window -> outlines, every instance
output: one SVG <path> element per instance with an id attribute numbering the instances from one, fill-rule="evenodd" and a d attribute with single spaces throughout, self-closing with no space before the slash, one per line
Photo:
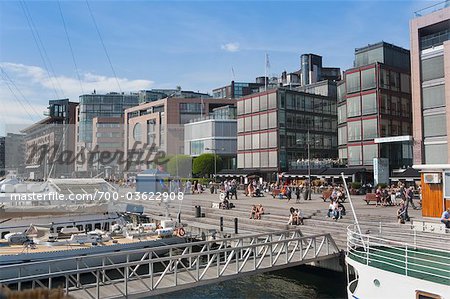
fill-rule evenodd
<path id="1" fill-rule="evenodd" d="M 261 133 L 260 136 L 260 148 L 267 148 L 268 146 L 268 133 Z"/>
<path id="2" fill-rule="evenodd" d="M 244 132 L 244 118 L 238 118 L 237 121 L 237 132 Z"/>
<path id="3" fill-rule="evenodd" d="M 252 100 L 250 99 L 246 99 L 245 101 L 244 99 L 245 112 L 246 114 L 251 113 L 252 109 L 251 110 Z"/>
<path id="4" fill-rule="evenodd" d="M 244 157 L 245 167 L 246 168 L 251 168 L 252 166 L 252 154 L 250 153 L 245 153 Z"/>
<path id="5" fill-rule="evenodd" d="M 239 135 L 237 138 L 237 144 L 238 150 L 243 150 L 245 149 L 244 144 L 244 137 L 243 135 Z"/>
<path id="6" fill-rule="evenodd" d="M 258 134 L 254 134 L 250 136 L 252 136 L 252 149 L 259 149 L 260 147 L 260 135 Z"/>
<path id="7" fill-rule="evenodd" d="M 404 117 L 410 117 L 411 113 L 411 100 L 407 98 L 403 98 L 401 99 L 402 115 Z"/>
<path id="8" fill-rule="evenodd" d="M 400 77 L 399 73 L 392 71 L 390 71 L 390 89 L 396 91 L 398 91 L 400 88 Z"/>
<path id="9" fill-rule="evenodd" d="M 393 96 L 391 98 L 391 105 L 392 111 L 391 109 L 391 114 L 397 116 L 401 116 L 401 102 L 400 98 Z"/>
<path id="10" fill-rule="evenodd" d="M 403 74 L 400 75 L 401 92 L 407 93 L 411 93 L 411 88 L 410 75 L 401 73 Z"/>
<path id="11" fill-rule="evenodd" d="M 251 124 L 252 118 L 250 117 L 246 117 L 244 118 L 245 128 L 245 132 L 250 132 L 252 129 L 252 122 Z"/>
<path id="12" fill-rule="evenodd" d="M 347 148 L 341 148 L 343 149 L 339 149 L 339 159 L 344 160 L 342 159 L 347 159 Z"/>
<path id="13" fill-rule="evenodd" d="M 341 102 L 345 100 L 345 92 L 346 94 L 345 88 L 345 84 L 341 84 L 337 86 L 337 94 L 338 102 Z"/>
<path id="14" fill-rule="evenodd" d="M 359 96 L 357 97 L 348 98 L 347 101 L 347 116 L 350 117 L 360 116 L 361 114 L 361 108 L 360 97 Z"/>
<path id="15" fill-rule="evenodd" d="M 271 148 L 277 147 L 277 132 L 275 131 L 276 132 L 272 132 L 268 133 L 268 147 Z"/>
<path id="16" fill-rule="evenodd" d="M 260 110 L 262 111 L 267 110 L 268 106 L 267 97 L 266 95 L 260 97 Z"/>
<path id="17" fill-rule="evenodd" d="M 352 121 L 354 122 L 349 122 L 347 123 L 348 131 L 348 141 L 357 141 L 361 140 L 361 121 Z"/>
<path id="18" fill-rule="evenodd" d="M 245 168 L 244 161 L 244 154 L 238 154 L 237 157 L 237 164 L 238 168 Z"/>
<path id="19" fill-rule="evenodd" d="M 389 70 L 384 69 L 380 69 L 380 87 L 386 89 L 388 89 L 389 88 L 390 80 Z"/>
<path id="20" fill-rule="evenodd" d="M 447 163 L 447 155 L 443 155 L 442 153 L 447 153 L 448 151 L 448 147 L 447 143 L 442 143 L 444 144 L 425 144 L 425 160 L 426 164 L 443 164 Z"/>
<path id="21" fill-rule="evenodd" d="M 339 127 L 338 130 L 338 144 L 341 145 L 347 144 L 347 126 L 343 126 L 345 127 Z"/>
<path id="22" fill-rule="evenodd" d="M 361 89 L 364 90 L 365 90 L 377 87 L 376 86 L 376 75 L 375 68 L 370 68 L 372 69 L 369 69 L 361 71 Z"/>
<path id="23" fill-rule="evenodd" d="M 245 113 L 244 106 L 244 101 L 241 101 L 241 100 L 237 102 L 237 115 L 241 115 Z"/>
<path id="24" fill-rule="evenodd" d="M 269 167 L 278 167 L 278 158 L 277 151 L 273 151 L 269 152 Z"/>
<path id="25" fill-rule="evenodd" d="M 423 120 L 424 128 L 424 137 L 428 137 L 443 136 L 447 135 L 446 128 L 446 115 L 444 114 L 436 114 L 438 115 L 434 115 L 424 116 Z"/>
<path id="26" fill-rule="evenodd" d="M 444 56 L 442 55 L 440 56 L 439 56 L 427 59 L 421 60 L 421 68 L 422 82 L 435 79 L 442 78 L 444 77 Z"/>
<path id="27" fill-rule="evenodd" d="M 260 129 L 263 130 L 267 129 L 268 127 L 268 114 L 261 114 L 260 117 Z"/>
<path id="28" fill-rule="evenodd" d="M 269 157 L 268 152 L 261 152 L 260 155 L 260 163 L 261 167 L 268 167 L 269 165 Z"/>
<path id="29" fill-rule="evenodd" d="M 255 97 L 251 99 L 252 103 L 252 112 L 259 112 L 260 110 L 260 108 L 259 97 Z"/>
<path id="30" fill-rule="evenodd" d="M 252 167 L 260 167 L 260 153 L 258 152 L 254 153 L 252 153 Z"/>
<path id="31" fill-rule="evenodd" d="M 277 108 L 277 93 L 275 92 L 268 95 L 268 108 L 270 109 Z"/>
<path id="32" fill-rule="evenodd" d="M 445 95 L 444 86 L 446 85 L 437 85 L 439 86 L 435 86 L 427 87 L 423 88 L 422 101 L 423 109 L 433 108 L 438 107 L 445 106 Z"/>
<path id="33" fill-rule="evenodd" d="M 311 97 L 305 96 L 305 110 L 308 111 L 314 111 L 314 99 Z"/>
<path id="34" fill-rule="evenodd" d="M 378 157 L 378 148 L 377 144 L 372 144 L 368 145 L 364 145 L 363 148 L 363 165 L 373 165 L 373 159 L 377 157 Z"/>
<path id="35" fill-rule="evenodd" d="M 244 136 L 245 146 L 245 150 L 251 150 L 252 148 L 252 135 L 249 134 Z"/>
<path id="36" fill-rule="evenodd" d="M 381 104 L 380 110 L 381 108 L 381 113 L 389 115 L 391 112 L 390 104 L 389 100 L 389 96 L 385 94 L 381 94 L 381 99 L 380 106 Z"/>
<path id="37" fill-rule="evenodd" d="M 362 115 L 364 115 L 373 114 L 377 112 L 377 102 L 376 93 L 370 93 L 372 94 L 367 94 L 362 96 Z"/>
<path id="38" fill-rule="evenodd" d="M 277 126 L 277 115 L 276 111 L 274 112 L 272 112 L 268 114 L 268 128 L 276 128 Z"/>
<path id="39" fill-rule="evenodd" d="M 361 146 L 349 146 L 348 149 L 348 164 L 351 165 L 361 165 L 362 163 L 362 159 Z"/>
<path id="40" fill-rule="evenodd" d="M 141 141 L 142 137 L 142 132 L 141 125 L 140 123 L 136 123 L 134 126 L 133 131 L 133 137 L 135 141 Z"/>
<path id="41" fill-rule="evenodd" d="M 260 117 L 259 115 L 255 115 L 253 116 L 252 117 L 252 129 L 253 131 L 258 130 L 260 129 L 260 125 L 259 120 L 260 122 Z"/>
<path id="42" fill-rule="evenodd" d="M 377 119 L 370 119 L 368 120 L 364 120 L 362 121 L 363 133 L 363 139 L 366 140 L 377 138 L 378 136 Z"/>
<path id="43" fill-rule="evenodd" d="M 347 74 L 346 75 L 346 87 L 347 93 L 352 93 L 361 91 L 360 90 L 360 76 L 359 72 L 353 72 L 355 73 Z"/>

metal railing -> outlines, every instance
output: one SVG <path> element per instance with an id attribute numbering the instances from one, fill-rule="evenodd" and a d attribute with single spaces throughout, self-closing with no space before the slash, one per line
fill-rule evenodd
<path id="1" fill-rule="evenodd" d="M 354 226 L 349 226 L 347 232 L 347 257 L 357 262 L 391 272 L 437 283 L 446 284 L 450 284 L 450 251 L 446 250 L 450 241 L 450 237 L 442 236 L 433 236 L 429 234 L 414 231 L 410 234 L 399 232 L 398 236 L 390 237 L 396 233 L 389 234 L 389 238 L 383 236 L 366 234 L 357 232 Z"/>
<path id="2" fill-rule="evenodd" d="M 265 272 L 338 256 L 339 250 L 330 234 L 303 236 L 299 229 L 216 240 L 187 243 L 128 251 L 75 257 L 15 265 L 0 266 L 0 283 L 19 290 L 38 287 L 63 287 L 66 293 L 76 297 L 104 298 L 121 297 L 141 294 L 154 295 L 190 287 L 196 284 L 206 284 L 233 278 L 244 272 Z"/>

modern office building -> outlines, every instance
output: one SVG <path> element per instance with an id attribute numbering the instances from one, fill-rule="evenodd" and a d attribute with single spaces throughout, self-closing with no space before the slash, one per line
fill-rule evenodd
<path id="1" fill-rule="evenodd" d="M 144 147 L 156 146 L 151 151 L 162 151 L 167 155 L 184 154 L 184 125 L 192 120 L 209 116 L 215 108 L 235 104 L 236 101 L 232 99 L 223 99 L 183 98 L 167 98 L 143 104 L 130 108 L 125 111 L 124 127 L 125 133 L 125 152 L 126 158 L 130 161 L 135 161 L 137 157 L 145 151 Z M 152 167 L 152 161 L 143 162 L 139 164 L 133 164 L 127 171 L 134 172 Z M 145 153 L 146 157 L 148 152 Z"/>
<path id="2" fill-rule="evenodd" d="M 213 92 L 213 98 L 226 98 L 237 99 L 242 97 L 259 91 L 260 87 L 264 87 L 265 84 L 260 82 L 251 83 L 245 82 L 238 82 L 232 81 L 229 85 L 214 89 Z"/>
<path id="3" fill-rule="evenodd" d="M 6 174 L 5 171 L 5 137 L 0 137 L 0 177 L 4 176 Z"/>
<path id="4" fill-rule="evenodd" d="M 74 170 L 74 163 L 68 163 L 68 159 L 59 159 L 64 154 L 73 153 L 75 148 L 76 130 L 75 126 L 76 120 L 76 109 L 79 103 L 71 102 L 68 99 L 49 100 L 49 105 L 46 112 L 44 113 L 47 117 L 26 128 L 21 131 L 24 135 L 25 149 L 25 177 L 33 179 L 44 179 L 50 176 L 51 177 L 71 176 Z M 39 150 L 47 147 L 47 151 Z M 45 156 L 41 156 L 43 152 L 45 152 Z"/>
<path id="5" fill-rule="evenodd" d="M 447 0 L 445 7 L 432 6 L 436 11 L 425 10 L 416 13 L 416 18 L 412 19 L 410 23 L 411 53 L 413 127 L 414 145 L 414 164 L 450 164 L 450 158 L 450 32 L 450 2 Z"/>
<path id="6" fill-rule="evenodd" d="M 25 166 L 25 148 L 24 135 L 22 134 L 11 133 L 7 133 L 5 140 L 5 174 L 12 173 L 22 177 L 24 176 Z"/>
<path id="7" fill-rule="evenodd" d="M 225 107 L 214 108 L 210 116 L 202 119 L 194 120 L 184 125 L 184 153 L 193 157 L 199 156 L 204 153 L 212 153 L 216 154 L 222 158 L 224 169 L 236 169 L 237 165 L 236 157 L 237 149 L 237 131 L 236 108 L 233 104 Z"/>
<path id="8" fill-rule="evenodd" d="M 397 46 L 385 42 L 381 42 L 355 50 L 355 57 L 354 68 L 344 71 L 344 80 L 338 83 L 337 89 L 338 105 L 338 132 L 339 158 L 351 166 L 365 166 L 368 170 L 372 170 L 374 158 L 389 158 L 390 169 L 403 168 L 412 165 L 411 122 L 411 97 L 409 51 Z"/>
<path id="9" fill-rule="evenodd" d="M 95 175 L 101 175 L 101 177 L 108 179 L 118 179 L 122 177 L 121 170 L 122 170 L 121 155 L 124 149 L 124 117 L 93 117 L 93 131 L 92 148 L 97 150 L 99 155 L 103 152 L 112 153 L 107 159 L 103 159 L 99 156 L 95 160 L 91 168 Z"/>
<path id="10" fill-rule="evenodd" d="M 79 96 L 79 105 L 76 112 L 77 116 L 76 128 L 77 132 L 76 134 L 77 138 L 76 151 L 78 153 L 84 150 L 91 150 L 93 141 L 93 121 L 95 117 L 106 118 L 118 118 L 123 117 L 125 109 L 138 105 L 139 98 L 137 94 L 110 93 L 104 94 L 99 94 L 94 93 Z M 89 175 L 88 170 L 91 166 L 86 163 L 76 165 L 76 171 L 82 173 Z"/>
<path id="11" fill-rule="evenodd" d="M 336 129 L 337 123 L 336 100 L 329 97 L 291 90 L 284 88 L 277 88 L 251 95 L 238 100 L 237 107 L 238 121 L 237 125 L 238 137 L 238 169 L 254 170 L 261 173 L 269 179 L 273 179 L 277 173 L 304 167 L 304 160 L 316 160 L 337 159 L 337 138 Z M 311 151 L 308 156 L 308 143 Z"/>

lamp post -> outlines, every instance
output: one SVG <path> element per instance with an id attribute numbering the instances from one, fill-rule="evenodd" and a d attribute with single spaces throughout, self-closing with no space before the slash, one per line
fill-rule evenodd
<path id="1" fill-rule="evenodd" d="M 224 148 L 218 148 L 220 149 L 214 148 L 207 148 L 209 147 L 205 148 L 205 150 L 209 150 L 214 152 L 214 182 L 216 182 L 217 168 L 217 162 L 216 164 L 217 156 L 217 150 L 222 150 L 223 152 Z"/>
<path id="2" fill-rule="evenodd" d="M 308 176 L 308 199 L 311 200 L 311 170 L 310 151 L 310 131 L 308 128 L 307 135 L 307 156 L 308 162 L 307 166 Z M 297 139 L 296 142 L 297 144 L 302 141 L 301 139 Z M 318 141 L 315 142 L 318 143 Z"/>

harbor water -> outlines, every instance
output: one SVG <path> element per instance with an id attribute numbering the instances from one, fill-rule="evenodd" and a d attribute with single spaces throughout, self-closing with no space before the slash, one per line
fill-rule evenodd
<path id="1" fill-rule="evenodd" d="M 209 285 L 197 287 L 171 293 L 156 298 L 196 298 L 200 299 L 213 298 L 303 298 L 347 298 L 346 291 L 346 279 L 344 273 L 331 271 L 308 266 L 302 266 L 278 271 L 235 279 Z"/>

